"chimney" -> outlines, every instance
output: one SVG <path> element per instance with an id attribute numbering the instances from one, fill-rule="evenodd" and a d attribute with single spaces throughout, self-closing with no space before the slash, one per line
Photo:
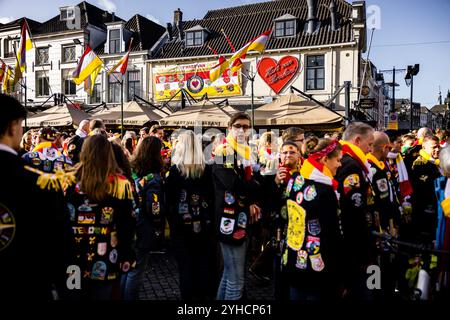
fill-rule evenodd
<path id="1" fill-rule="evenodd" d="M 308 10 L 307 23 L 308 21 L 307 32 L 309 34 L 313 34 L 316 28 L 317 12 L 317 0 L 307 0 Z"/>
<path id="2" fill-rule="evenodd" d="M 115 12 L 112 12 L 111 15 L 111 21 L 114 22 L 115 20 Z"/>
<path id="3" fill-rule="evenodd" d="M 174 26 L 178 26 L 181 21 L 182 23 L 182 16 L 183 14 L 179 7 L 178 9 L 174 11 Z"/>
<path id="4" fill-rule="evenodd" d="M 336 31 L 339 27 L 337 19 L 336 5 L 334 0 L 331 0 L 330 6 L 329 7 L 331 23 L 331 29 L 332 31 Z"/>
<path id="5" fill-rule="evenodd" d="M 168 34 L 169 40 L 170 41 L 172 41 L 173 37 L 172 25 L 171 23 L 167 23 L 166 30 Z"/>

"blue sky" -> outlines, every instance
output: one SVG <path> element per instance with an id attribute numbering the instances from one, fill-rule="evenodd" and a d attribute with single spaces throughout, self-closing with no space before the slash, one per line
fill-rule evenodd
<path id="1" fill-rule="evenodd" d="M 419 63 L 421 70 L 414 80 L 414 101 L 419 102 L 428 107 L 436 105 L 439 85 L 444 97 L 450 86 L 450 0 L 366 0 L 366 6 L 376 5 L 380 10 L 380 29 L 375 30 L 373 40 L 370 58 L 379 69 L 404 68 L 408 65 Z M 166 0 L 162 1 L 148 0 L 87 0 L 92 4 L 116 13 L 120 18 L 127 19 L 137 13 L 147 17 L 163 25 L 173 20 L 173 11 L 179 7 L 183 12 L 184 20 L 201 19 L 208 10 L 248 4 L 262 1 L 248 0 Z M 24 16 L 40 21 L 44 21 L 58 14 L 58 7 L 77 3 L 80 1 L 62 0 L 24 0 L 18 1 L 0 0 L 0 22 L 4 22 Z M 396 82 L 400 84 L 395 95 L 400 98 L 409 98 L 409 89 L 403 80 L 404 74 L 398 73 Z M 385 79 L 391 82 L 391 74 L 385 74 Z"/>

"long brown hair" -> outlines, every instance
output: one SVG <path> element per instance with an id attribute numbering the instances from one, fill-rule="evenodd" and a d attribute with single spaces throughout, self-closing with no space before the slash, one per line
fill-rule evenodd
<path id="1" fill-rule="evenodd" d="M 83 144 L 80 156 L 80 163 L 79 163 L 76 175 L 82 191 L 87 194 L 94 201 L 101 201 L 107 198 L 110 189 L 109 182 L 110 176 L 122 173 L 117 164 L 111 144 L 104 135 L 95 135 L 87 137 Z"/>
<path id="2" fill-rule="evenodd" d="M 142 140 L 137 149 L 131 161 L 131 166 L 133 170 L 137 175 L 141 177 L 146 175 L 150 173 L 160 173 L 163 167 L 163 162 L 161 154 L 162 143 L 160 139 L 154 136 L 147 136 Z"/>

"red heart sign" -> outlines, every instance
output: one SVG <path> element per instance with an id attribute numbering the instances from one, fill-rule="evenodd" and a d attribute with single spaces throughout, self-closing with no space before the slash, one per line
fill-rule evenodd
<path id="1" fill-rule="evenodd" d="M 295 75 L 299 67 L 299 62 L 297 58 L 290 56 L 286 56 L 281 58 L 278 62 L 272 58 L 265 57 L 260 60 L 258 64 L 258 72 L 261 77 L 269 86 L 274 92 L 278 94 Z"/>
<path id="2" fill-rule="evenodd" d="M 197 80 L 195 80 L 191 82 L 195 89 L 196 88 L 197 88 L 199 84 L 199 81 Z"/>

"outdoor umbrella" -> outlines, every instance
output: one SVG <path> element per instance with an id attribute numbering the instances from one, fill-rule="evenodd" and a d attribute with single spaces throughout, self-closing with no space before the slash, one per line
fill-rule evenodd
<path id="1" fill-rule="evenodd" d="M 90 118 L 90 115 L 85 112 L 65 103 L 50 108 L 44 111 L 34 115 L 27 117 L 27 127 L 38 127 L 51 126 L 55 127 L 70 126 L 74 125 L 77 126 L 82 120 Z"/>

